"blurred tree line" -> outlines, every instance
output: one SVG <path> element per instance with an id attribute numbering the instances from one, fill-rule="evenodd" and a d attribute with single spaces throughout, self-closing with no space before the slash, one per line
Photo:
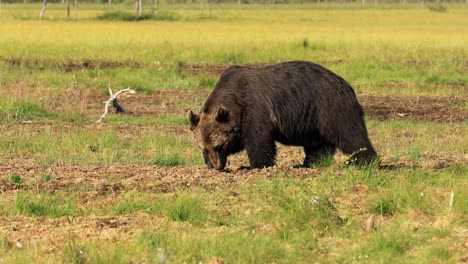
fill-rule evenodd
<path id="1" fill-rule="evenodd" d="M 286 4 L 291 3 L 291 4 L 314 3 L 332 3 L 336 4 L 343 3 L 357 3 L 373 5 L 374 4 L 415 4 L 423 2 L 430 3 L 467 3 L 468 0 L 239 0 L 212 0 L 213 3 L 231 3 L 254 4 Z M 158 0 L 170 4 L 185 4 L 200 3 L 200 1 L 206 2 L 209 0 Z M 42 3 L 44 0 L 0 0 L 4 3 Z M 79 0 L 80 3 L 109 3 L 109 0 Z M 111 0 L 111 4 L 131 3 L 135 3 L 135 0 Z M 47 0 L 48 3 L 64 3 L 64 0 Z"/>

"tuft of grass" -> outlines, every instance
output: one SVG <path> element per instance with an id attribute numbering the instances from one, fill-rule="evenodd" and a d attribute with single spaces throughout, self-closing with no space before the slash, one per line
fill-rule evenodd
<path id="1" fill-rule="evenodd" d="M 259 180 L 252 186 L 245 186 L 246 190 L 244 191 L 247 195 L 246 199 L 257 205 L 250 210 L 258 212 L 250 220 L 258 219 L 261 223 L 263 221 L 277 223 L 282 233 L 287 232 L 295 232 L 295 230 L 319 230 L 319 232 L 323 232 L 332 230 L 342 225 L 344 221 L 339 215 L 335 207 L 330 200 L 327 193 L 317 189 L 309 183 L 299 183 L 295 180 L 282 174 L 270 181 Z M 234 225 L 239 219 L 237 214 L 233 214 L 234 216 L 231 221 Z M 256 220 L 251 224 L 257 224 Z M 286 176 L 286 180 L 281 178 Z"/>
<path id="2" fill-rule="evenodd" d="M 53 178 L 52 175 L 51 175 L 47 173 L 43 175 L 42 178 L 44 182 L 48 182 L 52 181 Z"/>
<path id="3" fill-rule="evenodd" d="M 334 160 L 334 155 L 330 154 L 326 154 L 326 155 L 321 156 L 319 160 L 315 163 L 314 164 L 315 167 L 323 167 L 321 168 L 329 167 L 333 164 Z"/>
<path id="4" fill-rule="evenodd" d="M 384 216 L 390 216 L 394 215 L 397 211 L 397 207 L 395 203 L 395 201 L 390 198 L 386 197 L 379 197 L 379 198 L 373 201 L 373 205 L 370 209 L 369 211 L 370 213 Z"/>
<path id="5" fill-rule="evenodd" d="M 29 119 L 35 117 L 52 117 L 56 115 L 46 110 L 40 106 L 36 103 L 28 100 L 20 100 L 22 99 L 14 100 L 8 97 L 0 99 L 0 121 L 4 120 L 9 121 L 20 121 Z"/>
<path id="6" fill-rule="evenodd" d="M 112 210 L 115 215 L 122 215 L 137 212 L 157 212 L 161 211 L 159 208 L 166 200 L 158 197 L 157 203 L 153 202 L 154 198 L 144 194 L 135 192 L 128 192 L 125 196 L 121 198 L 115 206 L 113 206 Z"/>
<path id="7" fill-rule="evenodd" d="M 78 264 L 82 264 L 89 263 L 89 260 L 85 253 L 86 251 L 85 247 L 77 242 L 74 238 L 67 243 L 62 252 L 62 254 L 63 262 L 67 263 Z"/>
<path id="8" fill-rule="evenodd" d="M 403 255 L 408 248 L 411 241 L 411 236 L 395 228 L 395 229 L 387 233 L 376 233 L 372 238 L 369 245 L 369 250 L 375 254 L 379 254 L 378 258 L 382 260 L 389 260 L 396 256 Z"/>
<path id="9" fill-rule="evenodd" d="M 446 247 L 442 246 L 434 246 L 429 249 L 427 257 L 426 256 L 427 261 L 431 262 L 435 262 L 435 258 L 436 259 L 443 262 L 449 260 L 451 256 L 450 250 Z"/>
<path id="10" fill-rule="evenodd" d="M 23 183 L 23 179 L 22 179 L 21 175 L 20 175 L 16 173 L 12 174 L 10 177 L 10 181 L 15 184 L 19 184 Z"/>
<path id="11" fill-rule="evenodd" d="M 206 212 L 204 208 L 203 201 L 199 196 L 188 195 L 186 194 L 175 196 L 174 200 L 170 201 L 165 210 L 167 215 L 170 219 L 174 221 L 183 222 L 187 221 L 193 223 L 199 223 L 203 221 L 206 216 Z"/>
<path id="12" fill-rule="evenodd" d="M 155 165 L 162 166 L 169 166 L 167 167 L 174 166 L 178 166 L 186 164 L 186 162 L 181 158 L 179 154 L 175 153 L 170 153 L 172 154 L 160 154 L 155 157 L 153 161 L 154 166 Z"/>
<path id="13" fill-rule="evenodd" d="M 352 262 L 361 263 L 363 262 L 368 263 L 388 263 L 393 260 L 397 259 L 405 254 L 410 248 L 413 237 L 402 230 L 400 226 L 394 225 L 388 231 L 373 233 L 371 237 L 367 240 L 360 242 L 360 248 L 352 252 L 351 253 L 351 259 L 348 255 L 344 258 L 349 260 L 352 259 Z"/>
<path id="14" fill-rule="evenodd" d="M 172 221 L 183 222 L 187 222 L 199 224 L 206 220 L 206 211 L 203 200 L 201 196 L 188 193 L 177 193 L 175 197 L 171 198 L 159 195 L 155 198 L 144 193 L 136 192 L 129 192 L 114 206 L 112 208 L 113 214 L 118 215 L 129 214 L 137 212 L 142 212 L 154 214 L 160 214 Z"/>
<path id="15" fill-rule="evenodd" d="M 30 193 L 19 193 L 16 197 L 13 203 L 12 211 L 8 212 L 3 212 L 4 215 L 12 215 L 10 214 L 33 216 L 45 216 L 54 218 L 64 216 L 76 216 L 80 213 L 78 208 L 74 204 L 71 197 L 65 197 L 55 194 L 53 196 L 47 193 L 43 193 L 38 195 Z"/>

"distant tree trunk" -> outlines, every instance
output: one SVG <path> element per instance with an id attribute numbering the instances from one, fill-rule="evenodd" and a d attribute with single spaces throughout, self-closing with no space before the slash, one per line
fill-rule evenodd
<path id="1" fill-rule="evenodd" d="M 43 0 L 43 3 L 42 8 L 40 13 L 40 17 L 38 18 L 43 19 L 45 12 L 46 8 L 47 0 Z"/>
<path id="2" fill-rule="evenodd" d="M 204 10 L 203 1 L 204 0 L 200 0 L 200 5 L 201 15 L 203 15 Z"/>
<path id="3" fill-rule="evenodd" d="M 135 4 L 136 4 L 135 10 L 135 14 L 137 15 L 141 15 L 142 13 L 142 0 L 136 0 Z"/>
<path id="4" fill-rule="evenodd" d="M 425 0 L 421 0 L 420 4 L 421 2 L 421 7 L 424 8 L 425 6 Z"/>
<path id="5" fill-rule="evenodd" d="M 361 3 L 363 5 L 365 5 L 365 0 L 362 0 Z"/>
<path id="6" fill-rule="evenodd" d="M 374 5 L 376 6 L 378 4 L 377 0 L 374 0 Z"/>
<path id="7" fill-rule="evenodd" d="M 241 5 L 241 0 L 238 0 L 238 5 Z M 467 0 L 467 1 L 468 1 L 468 0 Z"/>
<path id="8" fill-rule="evenodd" d="M 67 0 L 67 19 L 71 18 L 70 17 L 70 0 Z"/>
<path id="9" fill-rule="evenodd" d="M 108 0 L 108 3 L 109 5 L 112 4 L 112 0 Z"/>
<path id="10" fill-rule="evenodd" d="M 153 3 L 153 8 L 152 12 L 154 16 L 156 16 L 158 12 L 158 0 L 154 0 Z"/>
<path id="11" fill-rule="evenodd" d="M 208 0 L 209 10 L 209 16 L 211 19 L 212 15 L 212 5 L 211 0 Z"/>
<path id="12" fill-rule="evenodd" d="M 74 0 L 74 4 L 75 14 L 75 20 L 79 19 L 78 18 L 78 0 Z"/>

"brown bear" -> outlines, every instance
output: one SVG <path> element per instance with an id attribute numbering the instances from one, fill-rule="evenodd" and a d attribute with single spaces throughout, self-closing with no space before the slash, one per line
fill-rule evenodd
<path id="1" fill-rule="evenodd" d="M 246 149 L 251 168 L 261 168 L 274 165 L 276 154 L 275 140 L 286 145 L 303 146 L 306 155 L 302 166 L 310 167 L 324 156 L 334 154 L 336 147 L 346 154 L 352 154 L 352 161 L 358 164 L 367 164 L 378 159 L 377 155 L 369 139 L 363 116 L 364 112 L 352 88 L 344 79 L 327 69 L 317 64 L 304 61 L 291 61 L 259 68 L 232 66 L 224 71 L 214 89 L 202 108 L 199 114 L 189 111 L 190 128 L 203 152 L 204 159 L 208 167 L 220 170 L 224 169 L 228 156 Z"/>

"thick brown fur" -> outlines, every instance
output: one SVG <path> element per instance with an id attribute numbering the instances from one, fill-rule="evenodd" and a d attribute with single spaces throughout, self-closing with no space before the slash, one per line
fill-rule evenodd
<path id="1" fill-rule="evenodd" d="M 203 152 L 207 166 L 211 168 L 224 169 L 228 155 L 246 149 L 251 168 L 259 168 L 275 165 L 276 150 L 275 141 L 288 145 L 303 146 L 306 154 L 303 166 L 310 167 L 325 155 L 333 154 L 336 148 L 347 154 L 353 154 L 353 161 L 358 164 L 367 164 L 378 158 L 369 139 L 364 121 L 364 113 L 351 86 L 339 76 L 319 65 L 303 61 L 292 61 L 259 68 L 233 66 L 225 70 L 213 91 L 198 114 L 189 111 L 190 126 Z"/>

